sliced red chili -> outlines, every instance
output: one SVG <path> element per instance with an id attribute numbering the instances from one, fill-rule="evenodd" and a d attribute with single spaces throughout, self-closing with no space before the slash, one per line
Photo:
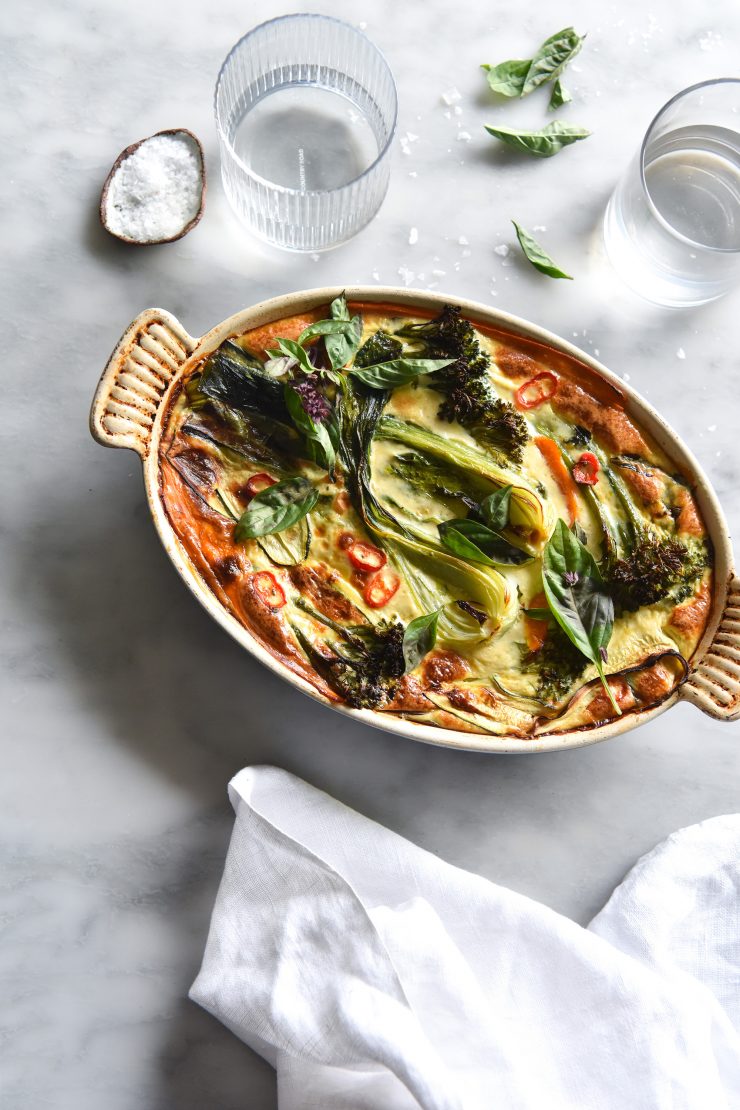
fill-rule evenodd
<path id="1" fill-rule="evenodd" d="M 261 472 L 250 477 L 246 484 L 246 489 L 249 495 L 253 497 L 258 493 L 271 486 L 277 483 L 277 480 L 267 473 Z"/>
<path id="2" fill-rule="evenodd" d="M 534 408 L 549 400 L 555 395 L 559 381 L 555 374 L 549 371 L 543 371 L 522 384 L 516 391 L 515 400 L 517 407 L 527 410 Z"/>
<path id="3" fill-rule="evenodd" d="M 255 590 L 260 599 L 269 607 L 273 609 L 281 609 L 286 603 L 286 597 L 284 591 L 271 572 L 263 571 L 253 575 L 252 580 Z"/>
<path id="4" fill-rule="evenodd" d="M 373 572 L 378 571 L 385 566 L 387 559 L 385 552 L 371 544 L 361 541 L 357 541 L 347 548 L 347 554 L 350 561 L 356 569 L 367 572 Z"/>
<path id="5" fill-rule="evenodd" d="M 363 592 L 365 603 L 372 608 L 380 608 L 386 605 L 397 591 L 401 583 L 401 578 L 385 566 L 369 580 Z"/>
<path id="6" fill-rule="evenodd" d="M 598 480 L 598 474 L 600 467 L 598 459 L 592 452 L 584 452 L 575 463 L 572 470 L 573 477 L 576 482 L 583 485 L 595 485 Z"/>

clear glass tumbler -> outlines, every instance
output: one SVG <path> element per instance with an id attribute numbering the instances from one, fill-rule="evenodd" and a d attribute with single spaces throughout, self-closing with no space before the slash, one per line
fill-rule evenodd
<path id="1" fill-rule="evenodd" d="M 253 233 L 275 245 L 297 251 L 319 251 L 336 245 L 355 235 L 375 215 L 387 191 L 390 168 L 389 150 L 396 124 L 397 96 L 392 73 L 383 55 L 361 31 L 335 18 L 312 14 L 294 14 L 271 20 L 253 29 L 234 46 L 221 67 L 215 91 L 215 112 L 220 144 L 222 177 L 226 194 L 235 213 Z"/>
<path id="2" fill-rule="evenodd" d="M 696 306 L 718 298 L 737 283 L 740 272 L 740 80 L 729 78 L 699 83 L 677 94 L 661 109 L 649 127 L 640 150 L 611 197 L 605 215 L 605 242 L 607 255 L 620 276 L 635 291 L 652 302 L 671 307 Z"/>

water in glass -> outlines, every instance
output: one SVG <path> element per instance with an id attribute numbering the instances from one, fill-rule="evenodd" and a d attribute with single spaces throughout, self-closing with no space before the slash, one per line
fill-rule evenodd
<path id="1" fill-rule="evenodd" d="M 378 139 L 371 123 L 358 105 L 333 89 L 304 83 L 280 86 L 250 106 L 235 127 L 233 142 L 236 152 L 250 170 L 271 183 L 303 192 L 336 188 L 346 185 L 358 177 L 373 163 L 379 152 Z"/>

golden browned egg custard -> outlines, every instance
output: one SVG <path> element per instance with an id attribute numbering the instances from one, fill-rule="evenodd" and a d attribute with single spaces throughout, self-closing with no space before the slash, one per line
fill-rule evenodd
<path id="1" fill-rule="evenodd" d="M 523 737 L 586 728 L 664 701 L 684 679 L 711 610 L 712 552 L 689 482 L 626 413 L 620 392 L 586 365 L 552 347 L 467 320 L 453 304 L 434 317 L 388 305 L 345 302 L 343 295 L 324 308 L 234 336 L 198 364 L 176 389 L 168 410 L 160 450 L 160 488 L 169 520 L 193 565 L 220 603 L 277 659 L 332 702 L 379 711 L 443 728 Z"/>

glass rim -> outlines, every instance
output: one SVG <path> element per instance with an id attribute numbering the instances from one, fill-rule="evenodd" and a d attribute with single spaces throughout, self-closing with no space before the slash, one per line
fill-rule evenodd
<path id="1" fill-rule="evenodd" d="M 350 23 L 321 13 L 295 12 L 264 21 L 248 31 L 232 46 L 220 67 L 214 92 L 214 112 L 219 139 L 226 147 L 230 156 L 251 179 L 271 190 L 296 197 L 326 196 L 339 193 L 354 186 L 379 166 L 389 152 L 395 134 L 398 116 L 398 92 L 392 70 L 383 52 L 362 30 Z M 321 21 L 335 24 L 350 30 L 369 45 L 379 57 L 389 76 L 393 95 L 393 115 L 387 139 L 373 161 L 356 177 L 342 185 L 325 189 L 301 190 L 278 184 L 263 177 L 247 166 L 232 144 L 223 127 L 218 105 L 218 96 L 226 68 L 236 51 L 250 38 L 267 27 L 276 24 L 301 20 Z"/>
<path id="2" fill-rule="evenodd" d="M 708 87 L 729 84 L 740 85 L 740 78 L 725 77 L 709 79 L 696 83 L 681 90 L 675 94 L 660 108 L 651 121 L 645 133 L 639 152 L 639 168 L 642 187 L 649 207 L 654 218 L 679 241 L 699 250 L 720 254 L 733 254 L 740 253 L 740 247 L 715 247 L 699 242 L 680 232 L 663 216 L 653 200 L 645 177 L 645 156 L 648 143 L 651 135 L 663 115 L 678 101 L 689 94 Z"/>

